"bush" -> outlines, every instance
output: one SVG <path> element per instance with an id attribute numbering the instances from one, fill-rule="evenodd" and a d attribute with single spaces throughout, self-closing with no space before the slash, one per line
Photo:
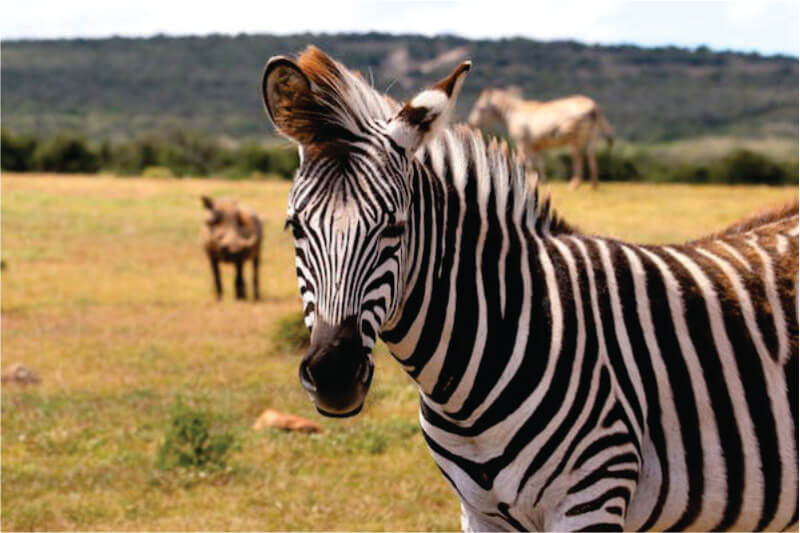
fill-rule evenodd
<path id="1" fill-rule="evenodd" d="M 232 434 L 228 433 L 212 434 L 210 427 L 210 415 L 206 412 L 195 410 L 186 406 L 179 396 L 171 410 L 171 420 L 166 428 L 164 441 L 157 453 L 156 465 L 160 468 L 165 470 L 177 467 L 225 467 L 227 454 L 234 449 L 235 440 Z"/>
<path id="2" fill-rule="evenodd" d="M 148 166 L 141 171 L 141 176 L 147 178 L 173 178 L 176 176 L 169 168 L 161 166 Z"/>
<path id="3" fill-rule="evenodd" d="M 91 150 L 85 138 L 79 135 L 68 133 L 61 133 L 38 145 L 34 153 L 34 167 L 38 170 L 66 173 L 96 173 L 100 167 L 99 155 Z"/>
<path id="4" fill-rule="evenodd" d="M 710 180 L 715 183 L 739 184 L 746 183 L 768 184 L 772 185 L 784 183 L 796 183 L 798 178 L 797 174 L 789 175 L 786 168 L 772 160 L 760 154 L 744 149 L 737 149 L 727 155 L 710 169 Z"/>
<path id="5" fill-rule="evenodd" d="M 158 155 L 158 164 L 169 168 L 177 175 L 206 176 L 223 167 L 226 154 L 224 149 L 208 136 L 200 132 L 192 130 L 172 130 L 161 141 L 162 145 Z"/>
<path id="6" fill-rule="evenodd" d="M 597 153 L 596 157 L 598 168 L 598 180 L 602 182 L 605 181 L 639 181 L 643 179 L 638 167 L 632 160 L 616 153 L 610 150 L 605 150 Z"/>
<path id="7" fill-rule="evenodd" d="M 34 169 L 34 154 L 37 144 L 36 139 L 23 135 L 14 135 L 4 129 L 0 131 L 0 144 L 1 148 L 0 159 L 0 165 L 3 170 L 15 171 L 20 172 L 29 171 Z"/>

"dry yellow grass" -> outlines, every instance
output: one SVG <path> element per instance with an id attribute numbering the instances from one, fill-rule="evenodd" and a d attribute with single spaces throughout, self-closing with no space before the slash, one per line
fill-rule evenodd
<path id="1" fill-rule="evenodd" d="M 399 367 L 382 350 L 377 359 L 376 379 L 364 413 L 355 419 L 333 420 L 318 417 L 296 380 L 298 354 L 280 352 L 270 339 L 275 320 L 299 309 L 290 236 L 282 231 L 289 183 L 276 181 L 154 180 L 101 177 L 26 176 L 5 174 L 2 179 L 2 257 L 8 267 L 2 272 L 2 367 L 21 362 L 41 373 L 43 384 L 25 389 L 2 387 L 2 530 L 451 530 L 459 528 L 457 501 L 428 454 L 416 425 L 417 392 Z M 556 210 L 588 232 L 647 242 L 681 241 L 720 229 L 743 215 L 796 198 L 797 188 L 672 186 L 605 184 L 596 193 L 587 189 L 574 193 L 555 183 L 553 193 Z M 263 302 L 232 302 L 232 271 L 223 269 L 226 297 L 222 303 L 213 302 L 210 273 L 200 247 L 201 194 L 238 196 L 266 217 L 262 266 Z M 153 465 L 176 394 L 217 414 L 218 427 L 236 434 L 241 445 L 225 471 L 162 472 Z M 249 427 L 266 406 L 288 411 L 320 422 L 326 431 L 319 435 L 252 432 Z"/>

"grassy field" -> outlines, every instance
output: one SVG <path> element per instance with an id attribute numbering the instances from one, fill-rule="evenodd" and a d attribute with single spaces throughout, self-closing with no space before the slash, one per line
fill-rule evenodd
<path id="1" fill-rule="evenodd" d="M 25 388 L 2 386 L 2 530 L 458 530 L 458 502 L 428 454 L 416 424 L 416 389 L 383 349 L 376 358 L 376 378 L 362 416 L 335 421 L 317 416 L 295 377 L 300 354 L 282 350 L 274 340 L 276 321 L 299 310 L 290 235 L 281 232 L 289 183 L 3 175 L 2 186 L 2 368 L 19 361 L 41 373 L 42 384 Z M 587 188 L 575 193 L 556 183 L 552 191 L 558 211 L 585 231 L 643 242 L 682 241 L 719 229 L 742 216 L 796 198 L 797 188 L 668 186 L 605 184 L 595 193 Z M 201 220 L 199 194 L 237 195 L 266 217 L 262 270 L 262 302 L 232 302 L 232 271 L 225 269 L 226 299 L 221 304 L 213 301 L 210 273 L 200 247 Z M 216 431 L 232 432 L 239 446 L 224 469 L 163 471 L 154 464 L 177 395 L 190 405 L 213 412 Z M 259 413 L 269 406 L 320 421 L 326 431 L 316 436 L 249 429 Z"/>

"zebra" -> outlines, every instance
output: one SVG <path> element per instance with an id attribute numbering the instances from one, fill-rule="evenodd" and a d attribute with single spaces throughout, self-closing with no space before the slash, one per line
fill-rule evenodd
<path id="1" fill-rule="evenodd" d="M 289 194 L 286 224 L 295 239 L 297 279 L 312 344 L 299 366 L 299 380 L 323 416 L 351 417 L 361 410 L 374 373 L 372 350 L 379 336 L 419 388 L 421 432 L 438 467 L 459 497 L 463 530 L 783 530 L 798 522 L 797 410 L 798 404 L 798 204 L 740 223 L 717 234 L 679 245 L 649 246 L 584 234 L 560 217 L 514 153 L 501 140 L 486 141 L 476 129 L 446 124 L 471 63 L 463 62 L 451 74 L 402 105 L 374 90 L 363 78 L 312 46 L 295 59 L 279 55 L 266 62 L 261 89 L 267 114 L 278 131 L 299 145 L 300 163 Z"/>

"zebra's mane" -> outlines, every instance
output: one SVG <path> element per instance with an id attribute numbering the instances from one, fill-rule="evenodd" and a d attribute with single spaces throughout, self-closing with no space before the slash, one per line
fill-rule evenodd
<path id="1" fill-rule="evenodd" d="M 475 189 L 488 195 L 491 189 L 498 205 L 514 211 L 515 217 L 536 234 L 572 233 L 574 229 L 560 218 L 551 207 L 549 194 L 540 198 L 537 178 L 529 179 L 525 171 L 523 159 L 519 153 L 512 151 L 504 140 L 493 139 L 487 144 L 479 130 L 461 124 L 446 128 L 416 156 L 441 178 L 449 166 L 465 170 L 453 174 L 469 180 L 472 175 L 477 181 Z M 390 97 L 375 90 L 358 72 L 353 72 L 311 44 L 298 56 L 297 65 L 313 84 L 313 91 L 324 111 L 319 118 L 338 131 L 344 140 L 351 134 L 365 134 L 367 122 L 374 120 L 390 120 L 401 109 L 401 105 Z M 475 173 L 466 172 L 466 168 L 475 168 Z"/>
<path id="2" fill-rule="evenodd" d="M 561 218 L 552 206 L 549 194 L 540 194 L 537 175 L 529 176 L 525 171 L 523 155 L 510 149 L 506 141 L 492 138 L 487 145 L 481 131 L 464 124 L 456 124 L 444 130 L 417 155 L 429 169 L 441 178 L 448 172 L 453 175 L 454 185 L 466 191 L 469 179 L 475 179 L 475 190 L 478 195 L 493 196 L 495 205 L 488 208 L 498 207 L 497 211 L 512 211 L 514 220 L 519 220 L 533 233 L 538 235 L 572 233 L 578 231 Z"/>

